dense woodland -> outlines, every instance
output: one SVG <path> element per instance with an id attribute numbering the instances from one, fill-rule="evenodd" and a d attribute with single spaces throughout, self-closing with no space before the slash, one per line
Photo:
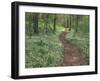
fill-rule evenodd
<path id="1" fill-rule="evenodd" d="M 88 59 L 89 59 L 89 17 L 88 15 L 84 15 L 64 14 L 60 14 L 42 13 L 36 13 L 26 12 L 25 15 L 25 55 L 25 62 L 26 67 L 30 68 L 35 67 L 59 66 L 62 64 L 64 55 L 63 54 L 63 47 L 61 43 L 60 42 L 58 37 L 61 32 L 64 31 L 68 32 L 67 36 L 66 37 L 66 41 L 68 41 L 74 45 L 76 45 L 81 51 L 85 53 Z"/>
<path id="2" fill-rule="evenodd" d="M 89 29 L 88 24 L 89 20 L 88 16 L 78 15 L 69 15 L 63 14 L 65 15 L 60 14 L 56 14 L 42 13 L 31 13 L 27 12 L 25 18 L 26 16 L 26 35 L 31 37 L 32 36 L 35 34 L 42 33 L 40 32 L 45 33 L 54 32 L 58 29 L 56 28 L 60 28 L 61 27 L 66 29 L 67 28 L 68 28 L 70 32 L 71 29 L 74 29 L 75 33 L 81 32 L 84 33 L 88 33 L 89 31 Z M 85 27 L 82 27 L 83 26 Z"/>

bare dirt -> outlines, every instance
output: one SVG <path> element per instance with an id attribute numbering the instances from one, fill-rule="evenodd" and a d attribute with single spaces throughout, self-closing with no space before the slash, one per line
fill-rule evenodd
<path id="1" fill-rule="evenodd" d="M 63 30 L 59 36 L 59 38 L 61 42 L 64 47 L 64 56 L 63 65 L 66 66 L 74 66 L 83 65 L 87 65 L 87 60 L 86 55 L 81 52 L 79 48 L 78 48 L 74 45 L 68 42 L 65 38 L 65 37 L 67 34 L 68 33 L 64 31 Z"/>

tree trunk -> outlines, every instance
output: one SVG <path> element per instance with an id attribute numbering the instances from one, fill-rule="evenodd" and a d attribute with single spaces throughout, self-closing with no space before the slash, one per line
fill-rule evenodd
<path id="1" fill-rule="evenodd" d="M 53 25 L 54 29 L 52 30 L 56 31 L 56 18 L 57 20 L 56 15 L 55 13 L 54 18 L 54 27 Z"/>
<path id="2" fill-rule="evenodd" d="M 67 23 L 69 23 L 68 18 L 68 16 L 64 16 L 64 27 L 66 32 L 69 24 Z"/>
<path id="3" fill-rule="evenodd" d="M 76 22 L 75 29 L 75 33 L 79 32 L 78 31 L 78 14 L 76 17 Z"/>
<path id="4" fill-rule="evenodd" d="M 71 18 L 71 14 L 69 20 L 70 20 L 69 27 L 69 31 L 71 31 L 71 22 L 72 24 Z"/>
<path id="5" fill-rule="evenodd" d="M 48 19 L 49 15 L 47 13 L 45 16 L 45 28 L 46 32 L 45 30 L 46 34 L 48 31 Z"/>
<path id="6" fill-rule="evenodd" d="M 36 14 L 33 14 L 33 23 L 34 33 L 39 33 L 38 26 L 38 18 L 39 14 L 38 13 L 34 13 Z"/>

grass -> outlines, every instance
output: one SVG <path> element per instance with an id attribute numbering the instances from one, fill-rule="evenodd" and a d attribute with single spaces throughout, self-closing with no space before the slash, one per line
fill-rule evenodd
<path id="1" fill-rule="evenodd" d="M 25 66 L 26 68 L 30 68 L 41 67 L 51 67 L 60 66 L 62 64 L 63 60 L 63 56 L 62 52 L 63 54 L 63 49 L 62 45 L 59 40 L 58 37 L 59 33 L 51 34 L 53 33 L 43 34 L 39 33 L 41 34 L 35 35 L 30 38 L 27 36 L 26 35 L 25 41 L 26 39 L 25 44 L 25 63 L 26 61 Z"/>

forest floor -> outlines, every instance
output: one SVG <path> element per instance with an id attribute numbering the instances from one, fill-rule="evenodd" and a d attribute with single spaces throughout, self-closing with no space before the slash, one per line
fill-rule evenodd
<path id="1" fill-rule="evenodd" d="M 87 60 L 86 55 L 81 52 L 80 49 L 66 40 L 65 37 L 67 34 L 68 33 L 64 31 L 63 30 L 59 36 L 59 39 L 61 42 L 64 48 L 64 56 L 63 65 L 66 66 L 72 66 L 83 65 L 87 65 Z"/>

